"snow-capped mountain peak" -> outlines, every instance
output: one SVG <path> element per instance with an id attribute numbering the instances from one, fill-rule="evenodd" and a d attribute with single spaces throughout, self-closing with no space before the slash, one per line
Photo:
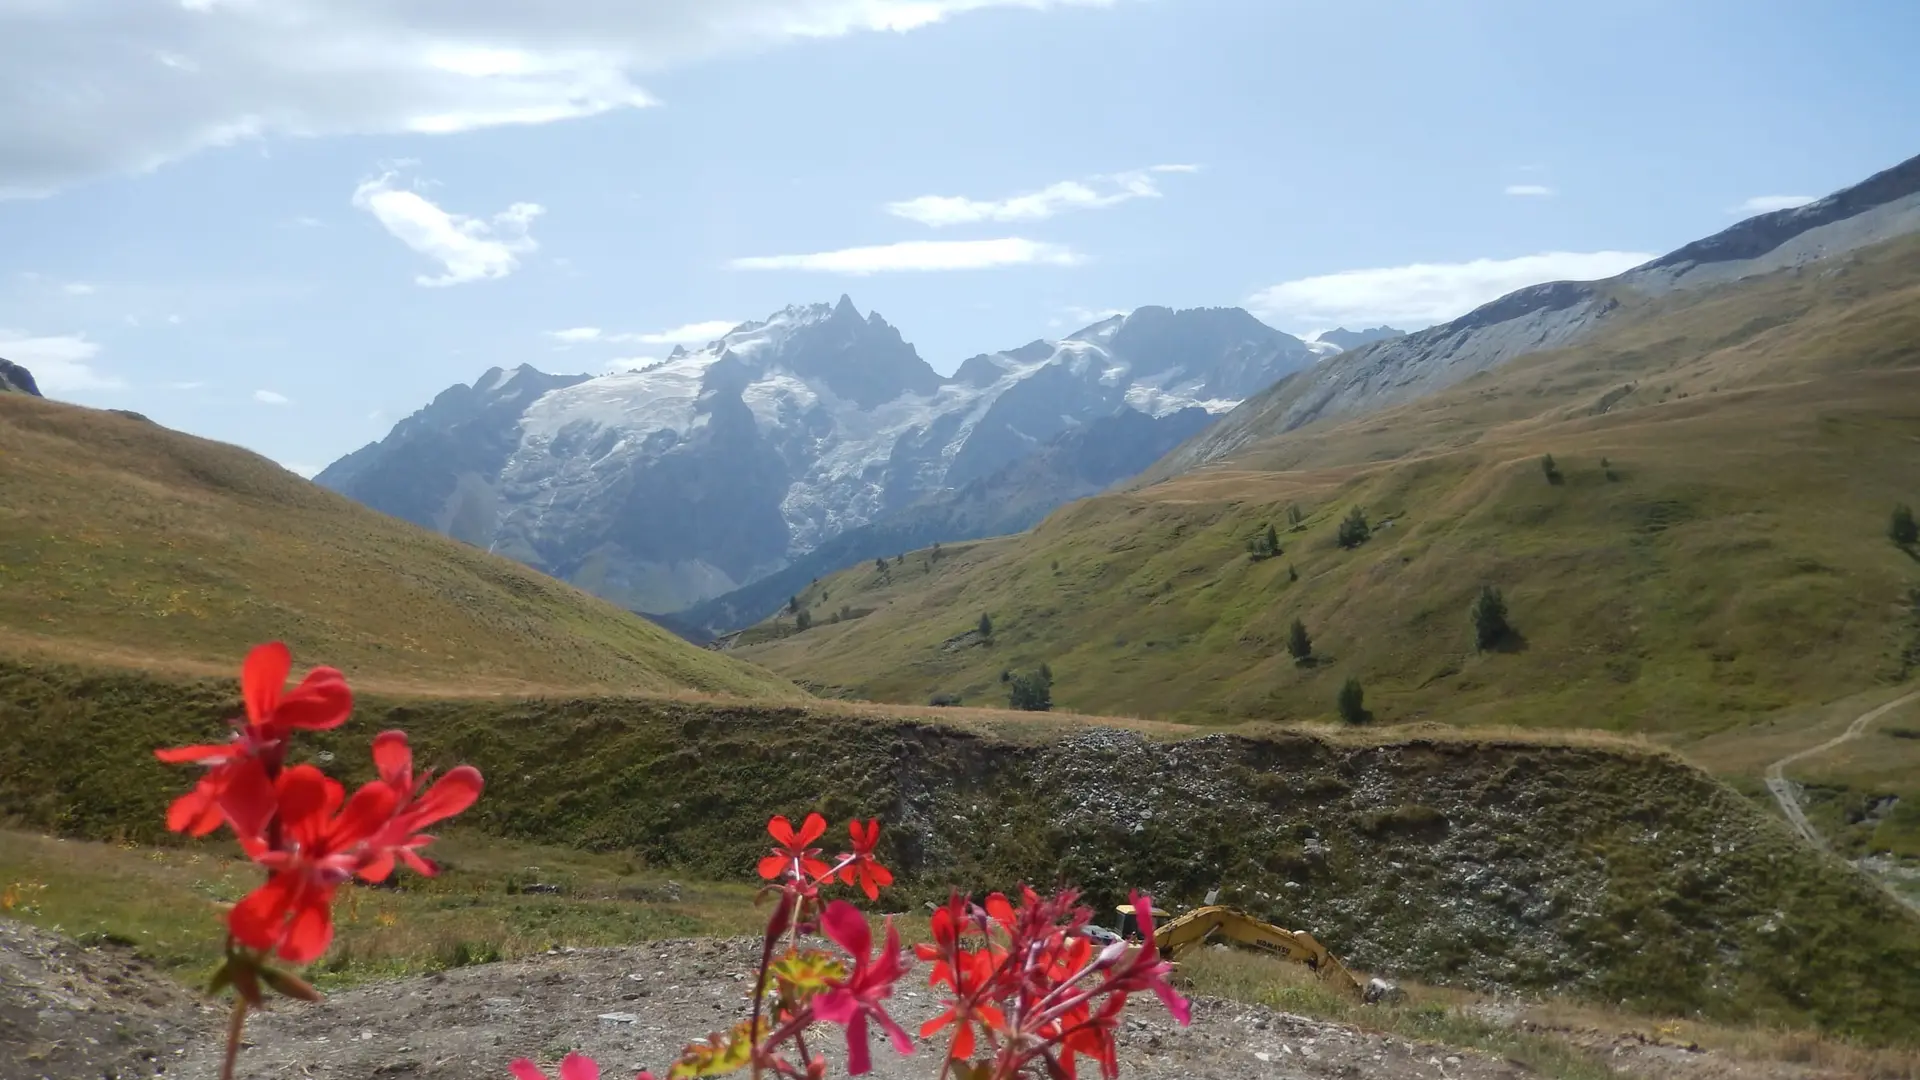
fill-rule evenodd
<path id="1" fill-rule="evenodd" d="M 1215 414 L 1315 358 L 1307 346 L 1235 309 L 1182 311 L 1153 307 L 1099 321 L 1067 337 L 971 358 L 942 378 L 877 311 L 862 316 L 849 296 L 835 303 L 791 306 L 645 368 L 594 376 L 549 377 L 524 366 L 510 373 L 496 369 L 441 396 L 474 401 L 452 410 L 440 401 L 399 426 L 388 440 L 357 452 L 320 475 L 320 481 L 375 506 L 524 561 L 630 606 L 667 612 L 758 579 L 835 536 L 1006 468 L 1070 431 L 1109 417 L 1137 412 L 1151 425 L 1177 414 L 1190 426 L 1195 406 Z"/>

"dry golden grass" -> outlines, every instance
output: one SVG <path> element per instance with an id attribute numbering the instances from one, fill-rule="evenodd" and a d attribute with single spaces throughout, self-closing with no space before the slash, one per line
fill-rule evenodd
<path id="1" fill-rule="evenodd" d="M 230 673 L 249 646 L 263 640 L 285 639 L 299 659 L 333 664 L 370 689 L 439 695 L 494 695 L 548 691 L 701 692 L 790 700 L 804 696 L 791 684 L 731 658 L 694 648 L 645 620 L 516 564 L 368 510 L 237 448 L 188 436 L 130 417 L 9 394 L 0 400 L 0 648 L 12 654 L 188 674 Z"/>

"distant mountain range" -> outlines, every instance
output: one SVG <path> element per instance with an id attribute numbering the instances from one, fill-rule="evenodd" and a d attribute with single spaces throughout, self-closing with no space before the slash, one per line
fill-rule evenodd
<path id="1" fill-rule="evenodd" d="M 376 508 L 526 563 L 633 609 L 687 615 L 668 621 L 695 636 L 751 623 L 785 600 L 791 581 L 928 543 L 1023 529 L 1060 504 L 1126 479 L 1245 399 L 1334 350 L 1272 329 L 1240 309 L 1141 308 L 1066 336 L 970 358 L 942 377 L 877 312 L 862 316 L 844 295 L 837 304 L 790 307 L 644 369 L 596 376 L 546 374 L 526 365 L 448 389 L 386 436 L 328 466 L 316 482 Z"/>
<path id="2" fill-rule="evenodd" d="M 1161 480 L 1226 457 L 1242 447 L 1322 419 L 1354 415 L 1420 398 L 1525 354 L 1577 344 L 1624 309 L 1678 291 L 1701 289 L 1784 269 L 1803 268 L 1885 240 L 1920 231 L 1920 157 L 1915 157 L 1829 196 L 1800 207 L 1761 214 L 1614 277 L 1594 282 L 1552 282 L 1517 290 L 1446 324 L 1356 347 L 1259 393 L 1140 477 L 1142 484 Z"/>

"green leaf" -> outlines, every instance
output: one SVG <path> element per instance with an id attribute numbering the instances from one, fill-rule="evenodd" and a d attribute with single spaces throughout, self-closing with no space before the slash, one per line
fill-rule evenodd
<path id="1" fill-rule="evenodd" d="M 793 995 L 796 1000 L 802 1001 L 847 978 L 846 968 L 838 959 L 825 952 L 817 950 L 790 951 L 770 966 L 770 973 L 781 987 Z"/>
<path id="2" fill-rule="evenodd" d="M 261 967 L 260 975 L 270 988 L 283 996 L 314 1003 L 322 1001 L 323 997 L 313 986 L 294 974 L 268 967 Z"/>
<path id="3" fill-rule="evenodd" d="M 750 1029 L 750 1021 L 742 1021 L 726 1034 L 715 1033 L 703 1041 L 688 1045 L 680 1059 L 668 1071 L 666 1080 L 689 1080 L 693 1078 L 719 1076 L 745 1068 L 749 1064 L 757 1041 L 767 1034 L 767 1021 L 763 1017 L 757 1031 Z"/>

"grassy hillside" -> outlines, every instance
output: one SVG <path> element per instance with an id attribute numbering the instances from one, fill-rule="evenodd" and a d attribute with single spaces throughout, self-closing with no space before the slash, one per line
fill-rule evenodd
<path id="1" fill-rule="evenodd" d="M 758 669 L 686 645 L 646 621 L 512 563 L 360 507 L 241 449 L 176 433 L 130 414 L 101 412 L 8 394 L 0 400 L 0 651 L 186 671 L 232 672 L 249 644 L 280 637 L 290 643 L 298 660 L 332 662 L 366 685 L 456 693 L 487 693 L 543 687 L 657 692 L 688 691 L 775 697 L 798 695 L 791 685 Z"/>
<path id="2" fill-rule="evenodd" d="M 1837 861 L 1808 851 L 1746 800 L 1669 754 L 1591 737 L 1489 735 L 1444 728 L 1314 733 L 1257 726 L 1230 734 L 1115 730 L 1052 716 L 1025 728 L 1013 716 L 978 714 L 940 725 L 831 704 L 776 706 L 632 698 L 366 702 L 352 726 L 300 744 L 336 754 L 334 769 L 365 772 L 364 739 L 384 726 L 405 726 L 428 766 L 470 760 L 488 774 L 488 794 L 464 820 L 466 828 L 516 841 L 624 854 L 629 874 L 679 868 L 707 878 L 744 879 L 766 842 L 761 826 L 771 812 L 882 815 L 884 855 L 903 877 L 894 903 L 910 908 L 948 889 L 1076 881 L 1104 906 L 1141 884 L 1174 905 L 1193 905 L 1209 889 L 1282 924 L 1308 926 L 1360 968 L 1467 986 L 1553 989 L 1650 1011 L 1770 1024 L 1809 1023 L 1877 1041 L 1920 1040 L 1920 921 Z M 160 840 L 162 808 L 187 777 L 152 761 L 145 748 L 202 737 L 233 707 L 229 686 L 3 663 L 0 679 L 0 819 L 81 837 Z"/>
<path id="3" fill-rule="evenodd" d="M 1232 464 L 1064 508 L 1027 535 L 914 555 L 883 572 L 867 564 L 823 580 L 801 597 L 814 625 L 798 634 L 789 615 L 753 631 L 736 652 L 806 683 L 876 700 L 1006 702 L 1002 672 L 1050 664 L 1056 702 L 1078 710 L 1209 721 L 1329 717 L 1340 685 L 1359 678 L 1375 720 L 1513 724 L 1705 735 L 1787 707 L 1835 699 L 1906 677 L 1920 661 L 1920 557 L 1888 541 L 1887 516 L 1895 502 L 1920 502 L 1920 240 L 1905 240 L 1819 267 L 1645 304 L 1585 346 L 1528 357 L 1418 403 L 1330 427 L 1310 427 L 1251 448 Z M 1503 589 L 1517 634 L 1489 652 L 1477 651 L 1467 611 L 1484 584 Z M 1336 544 L 1337 522 L 1359 506 L 1372 524 L 1372 539 L 1351 550 Z M 1285 648 L 1295 618 L 1311 632 L 1315 659 L 1296 664 Z M 1272 524 L 1285 553 L 1255 560 L 1246 546 Z M 990 640 L 973 632 L 983 611 L 993 618 Z M 1541 469 L 1547 453 L 1558 462 L 1558 483 Z"/>

